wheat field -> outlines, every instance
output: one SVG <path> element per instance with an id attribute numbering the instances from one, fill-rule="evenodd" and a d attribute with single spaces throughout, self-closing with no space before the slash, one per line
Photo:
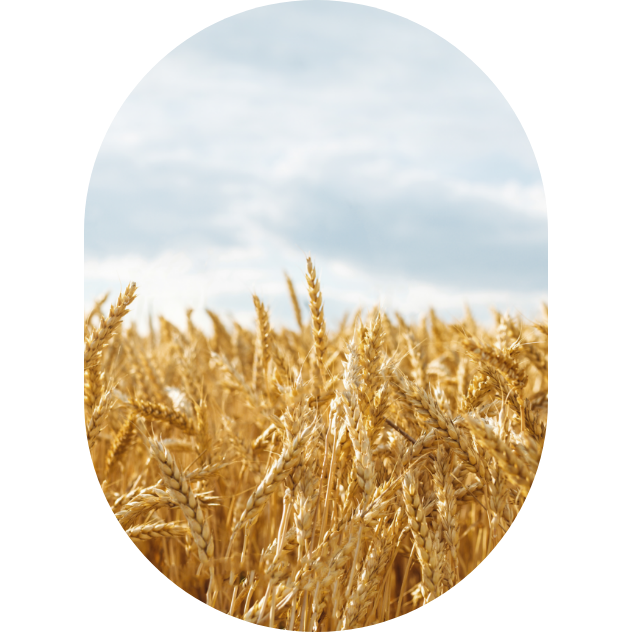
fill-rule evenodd
<path id="1" fill-rule="evenodd" d="M 86 434 L 96 473 L 116 519 L 148 560 L 184 591 L 215 608 L 249 622 L 287 630 L 321 631 L 359 628 L 392 619 L 420 607 L 443 594 L 477 567 L 505 535 L 524 503 L 537 470 L 546 431 L 548 400 L 548 333 L 546 304 L 539 322 L 495 312 L 492 329 L 477 324 L 467 309 L 463 320 L 448 324 L 431 311 L 416 324 L 373 308 L 364 318 L 361 311 L 334 328 L 326 319 L 319 280 L 309 257 L 306 276 L 310 313 L 302 312 L 292 281 L 286 278 L 297 324 L 292 328 L 273 330 L 265 303 L 254 295 L 255 330 L 224 322 L 208 309 L 213 334 L 207 337 L 188 317 L 184 331 L 163 318 L 144 336 L 123 320 L 136 296 L 136 284 L 130 284 L 105 314 L 106 297 L 98 300 L 84 322 L 84 394 Z"/>

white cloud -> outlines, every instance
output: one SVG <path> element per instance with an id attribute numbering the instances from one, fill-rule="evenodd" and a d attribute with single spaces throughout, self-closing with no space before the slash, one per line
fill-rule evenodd
<path id="1" fill-rule="evenodd" d="M 491 202 L 509 210 L 526 213 L 535 217 L 546 218 L 546 205 L 543 187 L 538 183 L 525 185 L 515 181 L 511 181 L 495 185 L 486 183 L 458 181 L 450 184 L 455 195 L 465 200 L 472 199 L 478 199 Z"/>
<path id="2" fill-rule="evenodd" d="M 126 282 L 132 276 L 145 290 L 147 299 L 181 313 L 185 305 L 210 305 L 244 315 L 249 309 L 250 291 L 269 292 L 274 313 L 285 314 L 283 268 L 302 278 L 304 251 L 313 253 L 328 284 L 332 312 L 340 313 L 352 302 L 390 301 L 399 309 L 419 310 L 426 295 L 437 308 L 453 309 L 469 291 L 474 300 L 520 301 L 546 289 L 546 210 L 537 164 L 520 123 L 491 82 L 461 53 L 425 29 L 392 15 L 342 3 L 291 3 L 233 17 L 199 34 L 167 56 L 145 78 L 122 107 L 106 137 L 94 169 L 86 212 L 86 296 Z"/>

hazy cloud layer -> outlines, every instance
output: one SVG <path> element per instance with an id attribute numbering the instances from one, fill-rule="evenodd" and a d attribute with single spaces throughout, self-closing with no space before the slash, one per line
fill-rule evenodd
<path id="1" fill-rule="evenodd" d="M 94 168 L 86 210 L 86 300 L 96 291 L 119 284 L 116 279 L 131 267 L 148 278 L 167 261 L 186 260 L 178 275 L 166 275 L 161 292 L 177 305 L 213 299 L 216 309 L 241 310 L 233 296 L 236 287 L 251 291 L 268 282 L 269 302 L 284 291 L 282 269 L 302 271 L 304 253 L 311 253 L 328 277 L 327 295 L 341 314 L 355 290 L 371 304 L 397 288 L 391 307 L 417 309 L 425 301 L 410 299 L 421 288 L 446 308 L 461 295 L 508 302 L 523 309 L 547 289 L 547 233 L 545 205 L 537 164 L 523 130 L 508 104 L 483 73 L 451 45 L 422 27 L 390 14 L 357 5 L 321 2 L 299 2 L 261 8 L 226 20 L 194 36 L 157 64 L 126 101 L 109 130 Z"/>

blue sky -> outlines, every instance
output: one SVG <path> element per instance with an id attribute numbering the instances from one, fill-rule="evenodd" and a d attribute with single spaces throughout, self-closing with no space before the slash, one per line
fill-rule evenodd
<path id="1" fill-rule="evenodd" d="M 201 325 L 205 306 L 246 323 L 253 313 L 251 295 L 255 290 L 272 309 L 272 321 L 292 323 L 283 270 L 293 278 L 304 300 L 304 254 L 311 254 L 321 275 L 326 315 L 334 320 L 362 305 L 368 308 L 377 303 L 415 319 L 431 305 L 447 317 L 460 316 L 464 300 L 483 318 L 491 305 L 533 315 L 547 292 L 547 225 L 543 191 L 537 164 L 526 135 L 508 103 L 482 71 L 449 43 L 418 25 L 397 16 L 361 5 L 311 1 L 273 5 L 237 15 L 196 34 L 156 64 L 123 104 L 105 138 L 96 161 L 87 198 L 85 232 L 85 304 L 107 289 L 115 294 L 132 279 L 140 285 L 136 316 L 145 318 L 149 310 L 181 322 L 186 307 L 193 307 Z"/>

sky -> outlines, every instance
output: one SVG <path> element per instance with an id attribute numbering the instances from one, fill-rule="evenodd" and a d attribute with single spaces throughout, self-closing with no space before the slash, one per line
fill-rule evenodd
<path id="1" fill-rule="evenodd" d="M 396 15 L 360 5 L 311 0 L 262 7 L 227 19 L 195 34 L 154 66 L 125 101 L 107 133 L 95 163 L 87 198 L 85 221 L 85 308 L 106 290 L 112 298 L 133 279 L 140 288 L 132 316 L 144 323 L 149 314 L 162 314 L 180 325 L 189 306 L 198 325 L 207 327 L 205 307 L 246 324 L 254 319 L 253 291 L 270 307 L 273 324 L 291 324 L 293 318 L 283 272 L 294 280 L 301 302 L 306 305 L 305 256 L 311 255 L 321 279 L 326 318 L 338 321 L 345 313 L 377 305 L 416 320 L 431 306 L 447 319 L 461 317 L 465 301 L 477 317 L 488 318 L 490 306 L 533 317 L 547 294 L 547 218 L 541 178 L 530 144 L 511 107 L 485 74 L 455 47 L 423 27 Z"/>

